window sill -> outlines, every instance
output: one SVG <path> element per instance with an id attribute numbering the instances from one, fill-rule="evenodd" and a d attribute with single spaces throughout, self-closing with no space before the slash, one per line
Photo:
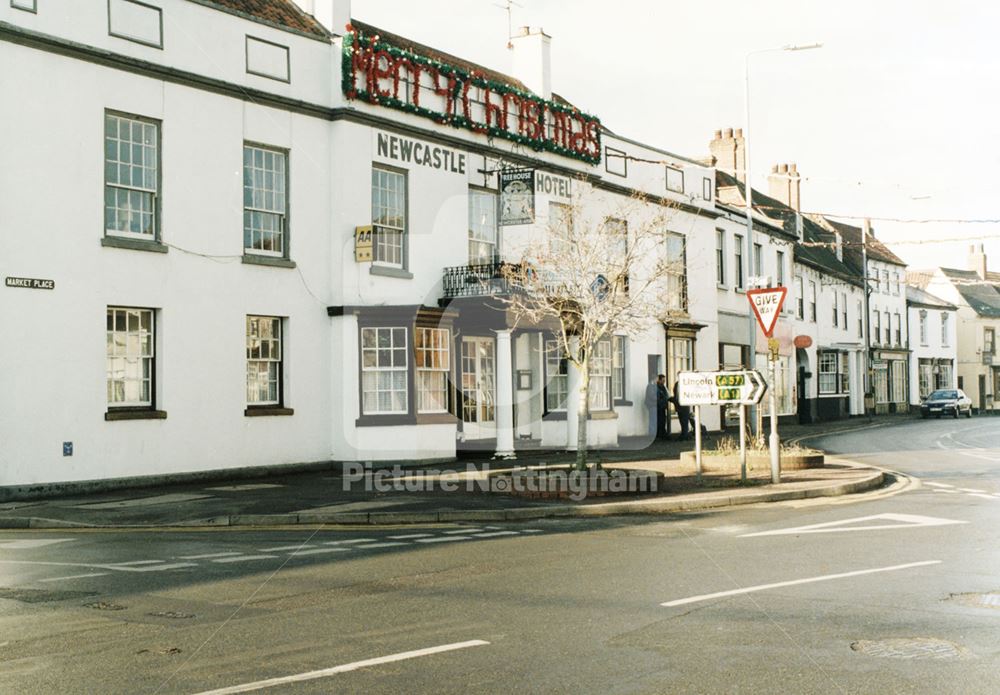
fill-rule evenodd
<path id="1" fill-rule="evenodd" d="M 142 420 L 162 420 L 167 418 L 166 411 L 143 408 L 141 409 L 119 408 L 107 410 L 103 418 L 107 421 Z"/>
<path id="2" fill-rule="evenodd" d="M 416 425 L 442 424 L 458 424 L 458 419 L 455 415 L 445 412 L 443 413 L 418 413 L 416 416 Z"/>
<path id="3" fill-rule="evenodd" d="M 101 240 L 101 246 L 133 250 L 160 253 L 167 253 L 170 248 L 156 240 L 137 239 L 133 238 L 110 236 L 104 236 Z"/>
<path id="4" fill-rule="evenodd" d="M 290 408 L 271 406 L 248 406 L 243 413 L 247 417 L 284 416 L 289 416 L 294 415 L 294 410 Z"/>
<path id="5" fill-rule="evenodd" d="M 635 404 L 631 401 L 626 399 L 617 399 L 613 402 L 615 406 L 632 406 Z"/>
<path id="6" fill-rule="evenodd" d="M 296 268 L 296 263 L 289 259 L 281 257 L 277 257 L 249 254 L 245 253 L 242 258 L 242 263 L 246 264 L 275 267 L 290 268 Z"/>
<path id="7" fill-rule="evenodd" d="M 618 414 L 613 410 L 604 410 L 602 411 L 593 411 L 589 413 L 589 420 L 613 420 L 618 419 Z"/>
<path id="8" fill-rule="evenodd" d="M 356 419 L 355 424 L 358 427 L 409 426 L 417 424 L 417 418 L 411 414 L 397 414 L 375 415 L 367 414 L 369 415 L 362 415 Z"/>
<path id="9" fill-rule="evenodd" d="M 391 277 L 401 279 L 413 279 L 413 274 L 405 269 L 378 265 L 373 264 L 370 268 L 370 274 L 378 276 Z"/>
<path id="10" fill-rule="evenodd" d="M 717 289 L 725 291 L 729 291 L 729 287 L 726 285 L 717 283 Z"/>
<path id="11" fill-rule="evenodd" d="M 600 411 L 592 411 L 588 413 L 588 421 L 618 419 L 618 414 L 613 410 L 604 410 Z M 551 411 L 543 415 L 543 421 L 552 422 L 567 421 L 567 411 Z"/>

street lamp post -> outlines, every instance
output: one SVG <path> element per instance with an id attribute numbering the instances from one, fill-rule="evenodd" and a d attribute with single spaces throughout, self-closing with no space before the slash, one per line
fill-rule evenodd
<path id="1" fill-rule="evenodd" d="M 751 51 L 745 55 L 745 94 L 744 151 L 744 195 L 745 203 L 747 251 L 746 256 L 749 260 L 751 269 L 756 266 L 753 256 L 753 232 L 750 135 L 751 128 L 750 115 L 750 56 L 761 53 L 783 51 L 800 51 L 822 48 L 822 43 L 800 45 L 792 45 Z M 779 442 L 777 431 L 777 419 L 775 399 L 772 397 L 771 404 L 769 445 L 772 471 L 778 470 Z M 752 314 L 748 317 L 749 333 L 750 368 L 756 368 L 756 323 L 755 318 Z M 757 419 L 757 406 L 752 406 L 751 421 L 756 427 Z M 775 370 L 771 369 L 771 386 L 773 396 L 776 390 L 774 382 Z M 746 434 L 741 432 L 741 438 Z M 757 427 L 758 434 L 761 428 Z"/>

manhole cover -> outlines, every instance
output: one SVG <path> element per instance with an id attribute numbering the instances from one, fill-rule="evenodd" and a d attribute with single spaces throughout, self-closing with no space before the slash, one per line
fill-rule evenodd
<path id="1" fill-rule="evenodd" d="M 966 606 L 991 608 L 1000 609 L 1000 592 L 990 592 L 988 593 L 973 593 L 951 594 L 948 600 L 951 600 Z"/>
<path id="2" fill-rule="evenodd" d="M 85 607 L 97 610 L 114 611 L 124 610 L 126 607 L 121 605 L 107 602 L 100 601 L 92 603 L 85 604 Z"/>
<path id="3" fill-rule="evenodd" d="M 172 619 L 187 619 L 194 618 L 196 615 L 187 613 L 171 611 L 161 611 L 157 612 L 152 612 L 147 614 L 148 616 Z"/>
<path id="4" fill-rule="evenodd" d="M 851 650 L 868 656 L 901 659 L 960 659 L 964 654 L 963 648 L 956 644 L 945 640 L 930 638 L 892 638 L 880 640 L 861 640 L 851 643 Z"/>
<path id="5" fill-rule="evenodd" d="M 137 651 L 136 654 L 153 654 L 170 655 L 182 653 L 181 648 L 171 647 L 162 647 L 164 648 L 142 649 Z"/>
<path id="6" fill-rule="evenodd" d="M 59 601 L 92 596 L 97 592 L 69 591 L 61 591 L 34 589 L 0 588 L 0 599 L 8 599 L 28 603 L 37 603 Z"/>

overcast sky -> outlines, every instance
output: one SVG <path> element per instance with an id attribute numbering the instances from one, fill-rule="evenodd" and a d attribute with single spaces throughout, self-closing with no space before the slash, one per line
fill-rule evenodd
<path id="1" fill-rule="evenodd" d="M 1000 3 L 960 0 L 946 3 L 917 0 L 785 0 L 686 2 L 643 0 L 517 0 L 512 24 L 541 27 L 552 36 L 553 89 L 621 134 L 690 157 L 705 157 L 714 129 L 744 126 L 744 56 L 748 51 L 791 44 L 825 43 L 818 51 L 765 53 L 751 58 L 751 139 L 754 186 L 767 191 L 766 175 L 777 162 L 796 162 L 803 177 L 803 210 L 889 218 L 1000 219 L 1000 198 L 995 193 L 1000 165 L 1000 65 L 995 35 L 1000 23 Z M 353 0 L 352 16 L 495 69 L 509 71 L 506 11 L 496 6 L 506 0 Z M 905 224 L 875 221 L 876 234 L 884 240 L 926 242 L 892 246 L 914 268 L 945 264 L 965 269 L 968 245 L 985 242 L 991 270 L 1000 271 L 1000 224 Z M 947 243 L 928 243 L 942 238 L 982 237 Z"/>

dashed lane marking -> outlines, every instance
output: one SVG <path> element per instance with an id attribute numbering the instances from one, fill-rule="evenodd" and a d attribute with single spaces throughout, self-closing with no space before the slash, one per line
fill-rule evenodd
<path id="1" fill-rule="evenodd" d="M 292 556 L 306 556 L 342 552 L 347 552 L 349 548 L 332 547 L 330 548 L 318 548 L 294 551 L 289 554 Z"/>
<path id="2" fill-rule="evenodd" d="M 294 551 L 311 548 L 315 546 L 308 544 L 297 544 L 295 545 L 287 545 L 260 549 L 260 551 L 265 553 L 272 552 Z"/>
<path id="3" fill-rule="evenodd" d="M 403 540 L 423 538 L 432 537 L 433 534 L 423 533 L 417 533 L 413 534 L 396 535 L 388 536 L 389 539 L 398 540 Z"/>
<path id="4" fill-rule="evenodd" d="M 461 529 L 442 532 L 446 535 L 459 535 L 466 534 L 483 531 L 485 529 L 477 528 L 465 528 Z"/>
<path id="5" fill-rule="evenodd" d="M 969 488 L 958 488 L 960 491 L 970 493 L 985 493 L 986 491 L 981 489 Z"/>
<path id="6" fill-rule="evenodd" d="M 218 558 L 211 561 L 213 562 L 222 564 L 227 563 L 232 563 L 276 558 L 278 556 L 272 555 L 259 554 L 257 555 L 242 555 L 235 557 Z"/>
<path id="7" fill-rule="evenodd" d="M 471 538 L 467 536 L 446 536 L 434 538 L 419 539 L 415 542 L 420 543 L 433 543 L 457 541 L 465 540 L 469 540 Z"/>
<path id="8" fill-rule="evenodd" d="M 178 559 L 189 560 L 196 560 L 218 558 L 228 556 L 240 555 L 243 553 L 232 551 L 234 552 L 226 552 L 202 554 L 198 555 L 178 556 Z"/>
<path id="9" fill-rule="evenodd" d="M 494 531 L 492 532 L 488 532 L 472 534 L 475 538 L 486 538 L 506 536 L 513 535 L 520 535 L 515 531 Z"/>
<path id="10" fill-rule="evenodd" d="M 345 545 L 367 543 L 376 541 L 378 539 L 370 538 L 362 538 L 360 539 L 354 539 L 344 540 L 330 541 L 324 542 L 324 545 Z"/>
<path id="11" fill-rule="evenodd" d="M 42 579 L 36 580 L 39 582 L 53 582 L 57 581 L 78 579 L 87 578 L 106 576 L 108 572 L 101 572 L 97 573 L 89 573 L 65 576 Z"/>
<path id="12" fill-rule="evenodd" d="M 5 541 L 0 541 L 0 549 L 9 550 L 18 550 L 33 549 L 70 541 L 76 539 L 64 538 L 56 539 L 24 539 Z"/>
<path id="13" fill-rule="evenodd" d="M 410 544 L 402 541 L 391 541 L 389 542 L 379 542 L 356 546 L 355 547 L 362 549 L 374 549 L 392 547 L 405 546 Z"/>

